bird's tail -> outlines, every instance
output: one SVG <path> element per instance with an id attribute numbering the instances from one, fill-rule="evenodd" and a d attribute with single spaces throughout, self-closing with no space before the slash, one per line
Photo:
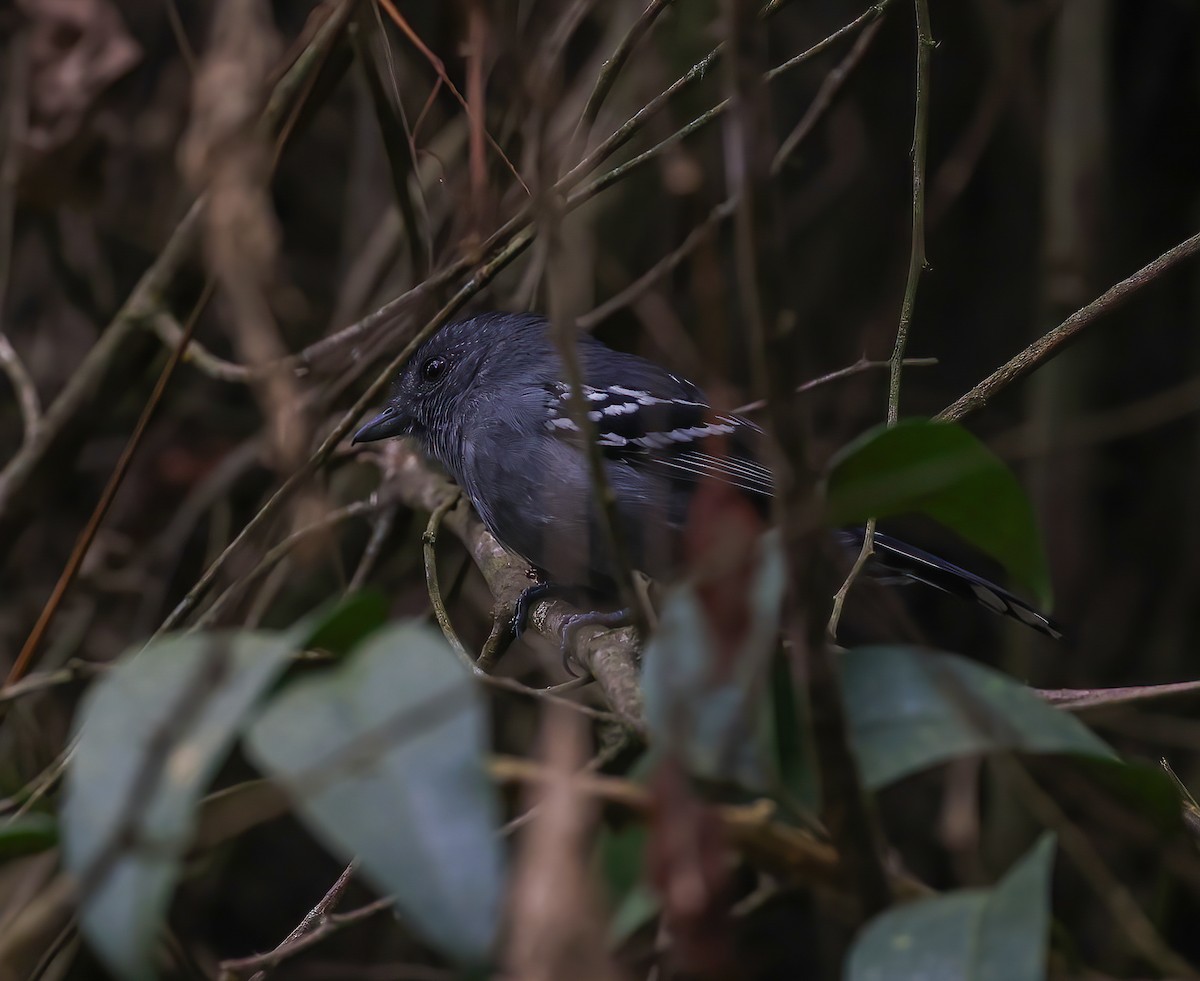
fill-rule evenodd
<path id="1" fill-rule="evenodd" d="M 879 532 L 874 535 L 874 553 L 867 572 L 876 578 L 919 582 L 1018 621 L 1035 630 L 1056 640 L 1063 639 L 1063 630 L 1056 622 L 1025 601 L 992 582 L 932 554 Z M 847 544 L 860 548 L 864 535 L 864 529 L 848 529 L 840 533 Z"/>

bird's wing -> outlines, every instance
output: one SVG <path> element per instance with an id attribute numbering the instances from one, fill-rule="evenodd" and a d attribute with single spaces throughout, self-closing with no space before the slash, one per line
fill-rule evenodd
<path id="1" fill-rule="evenodd" d="M 662 380 L 653 387 L 645 385 L 645 377 L 628 384 L 583 387 L 583 399 L 599 445 L 606 457 L 687 485 L 710 479 L 722 481 L 756 497 L 769 498 L 773 491 L 772 473 L 751 457 L 751 446 L 761 434 L 759 427 L 740 417 L 715 411 L 697 388 L 664 371 Z M 576 441 L 580 438 L 572 407 L 571 388 L 563 383 L 548 387 L 546 428 L 560 438 Z"/>
<path id="2" fill-rule="evenodd" d="M 716 411 L 696 386 L 656 365 L 633 357 L 622 365 L 622 384 L 601 384 L 593 373 L 583 389 L 584 403 L 598 443 L 606 457 L 667 478 L 683 486 L 711 479 L 730 484 L 762 502 L 773 496 L 773 473 L 753 457 L 762 430 L 747 419 Z M 867 572 L 874 578 L 923 583 L 1017 621 L 1058 640 L 1063 632 L 1054 621 L 1023 600 L 994 583 L 941 558 L 881 533 L 875 534 L 875 556 Z M 572 391 L 566 384 L 556 384 L 546 387 L 546 428 L 559 438 L 576 443 L 581 439 L 572 408 Z M 862 543 L 863 529 L 848 529 L 837 533 L 848 550 L 856 550 Z"/>

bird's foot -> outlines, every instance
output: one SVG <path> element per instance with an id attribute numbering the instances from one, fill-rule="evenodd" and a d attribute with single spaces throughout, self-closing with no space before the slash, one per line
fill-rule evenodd
<path id="1" fill-rule="evenodd" d="M 580 629 L 590 626 L 601 626 L 607 628 L 626 626 L 633 622 L 633 612 L 631 608 L 624 608 L 613 611 L 596 611 L 578 614 L 570 617 L 563 624 L 560 649 L 564 671 L 576 678 L 581 674 L 575 670 L 575 666 L 582 667 L 573 653 L 574 641 Z"/>
<path id="2" fill-rule="evenodd" d="M 514 639 L 519 639 L 529 626 L 529 618 L 533 604 L 545 598 L 563 595 L 563 589 L 556 584 L 547 582 L 536 582 L 523 590 L 516 601 L 511 626 L 511 631 Z"/>

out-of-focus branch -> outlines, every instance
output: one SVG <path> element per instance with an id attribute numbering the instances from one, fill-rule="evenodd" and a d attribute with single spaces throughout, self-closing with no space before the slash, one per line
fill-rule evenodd
<path id="1" fill-rule="evenodd" d="M 12 39 L 8 51 L 9 69 L 2 114 L 3 138 L 0 161 L 0 369 L 8 376 L 16 395 L 22 418 L 26 445 L 34 439 L 41 415 L 40 402 L 32 379 L 4 331 L 4 316 L 11 273 L 16 192 L 20 169 L 20 150 L 26 125 L 27 101 L 28 46 L 23 33 L 18 32 Z"/>
<path id="2" fill-rule="evenodd" d="M 25 439 L 27 443 L 34 439 L 40 421 L 41 411 L 40 400 L 31 377 L 13 346 L 5 334 L 0 333 L 0 369 L 7 375 L 16 395 L 22 418 Z M 4 291 L 0 288 L 0 299 Z"/>
<path id="3" fill-rule="evenodd" d="M 5 689 L 18 681 L 28 668 L 68 589 L 79 569 L 130 467 L 133 457 L 179 363 L 184 349 L 211 294 L 211 283 L 206 286 L 197 302 L 179 343 L 161 372 L 154 388 L 83 530 L 80 534 L 50 596 L 44 605 L 20 652 L 10 668 L 4 684 Z"/>
<path id="4" fill-rule="evenodd" d="M 843 859 L 838 870 L 841 884 L 856 900 L 855 918 L 862 919 L 889 904 L 891 890 L 883 860 L 883 836 L 859 777 L 858 763 L 851 748 L 838 666 L 824 629 L 828 590 L 819 570 L 819 549 L 813 516 L 818 510 L 816 479 L 808 465 L 807 427 L 795 385 L 795 367 L 807 353 L 805 330 L 785 317 L 786 302 L 773 294 L 788 278 L 779 270 L 781 232 L 771 179 L 773 151 L 766 77 L 761 64 L 766 48 L 765 37 L 744 0 L 727 0 L 724 5 L 730 51 L 725 73 L 729 112 L 723 124 L 727 196 L 739 202 L 733 221 L 734 251 L 741 319 L 750 345 L 751 376 L 757 393 L 766 397 L 768 429 L 773 445 L 776 495 L 772 512 L 782 534 L 791 598 L 786 604 L 782 627 L 792 644 L 796 672 L 806 679 L 811 735 L 821 793 L 824 823 Z"/>
<path id="5" fill-rule="evenodd" d="M 264 371 L 254 388 L 268 425 L 275 465 L 284 473 L 299 465 L 308 442 L 295 375 L 281 365 L 286 352 L 267 297 L 277 272 L 280 232 L 268 188 L 273 167 L 270 134 L 258 128 L 260 99 L 280 45 L 268 7 L 260 0 L 229 0 L 216 8 L 212 44 L 194 80 L 192 117 L 182 145 L 181 166 L 193 186 L 208 197 L 205 219 L 205 258 L 230 308 L 232 341 L 245 363 Z"/>
<path id="6" fill-rule="evenodd" d="M 198 241 L 205 200 L 202 196 L 192 204 L 151 266 L 146 270 L 117 314 L 71 374 L 61 392 L 46 411 L 35 437 L 22 446 L 0 473 L 0 520 L 9 518 L 15 501 L 28 490 L 30 482 L 71 421 L 85 411 L 94 394 L 115 367 L 133 334 L 161 308 L 164 295 L 193 252 Z M 338 36 L 352 4 L 344 2 L 335 9 L 277 84 L 264 116 L 264 125 L 273 128 L 281 123 L 291 106 L 291 99 L 319 64 Z"/>
<path id="7" fill-rule="evenodd" d="M 304 464 L 287 478 L 267 502 L 201 576 L 159 628 L 158 634 L 177 628 L 196 607 L 230 559 L 264 523 L 276 514 L 282 506 L 332 455 L 369 406 L 375 403 L 416 348 L 526 248 L 532 239 L 532 232 L 525 229 L 478 267 L 474 276 L 457 291 L 377 376 Z"/>
<path id="8" fill-rule="evenodd" d="M 774 802 L 765 799 L 746 804 L 717 806 L 716 811 L 731 844 L 766 869 L 800 885 L 838 887 L 840 859 L 834 847 L 803 829 L 777 820 Z M 654 805 L 653 796 L 643 785 L 627 779 L 585 772 L 578 772 L 568 778 L 578 793 L 593 796 L 611 805 L 642 815 L 651 815 Z M 561 778 L 536 761 L 512 756 L 496 756 L 490 760 L 488 768 L 493 778 L 502 783 L 537 784 Z M 910 898 L 929 894 L 929 889 L 906 873 L 894 872 L 890 876 L 896 893 Z"/>

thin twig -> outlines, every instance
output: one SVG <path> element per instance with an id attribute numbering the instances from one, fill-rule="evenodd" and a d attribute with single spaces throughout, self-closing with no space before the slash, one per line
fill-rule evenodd
<path id="1" fill-rule="evenodd" d="M 810 604 L 827 602 L 826 587 L 816 572 L 817 535 L 809 518 L 818 508 L 816 478 L 808 466 L 807 427 L 798 415 L 799 398 L 794 392 L 794 367 L 805 352 L 803 331 L 784 317 L 779 302 L 769 307 L 768 300 L 786 279 L 778 266 L 780 255 L 770 244 L 782 240 L 777 207 L 772 207 L 769 107 L 765 93 L 768 82 L 759 64 L 767 47 L 760 26 L 752 23 L 745 0 L 727 0 L 725 7 L 731 58 L 726 67 L 727 114 L 724 137 L 727 196 L 739 202 L 733 220 L 734 254 L 741 319 L 748 338 L 752 381 L 756 393 L 768 398 L 768 429 L 775 452 L 776 495 L 772 511 L 781 531 L 792 599 L 784 616 L 783 630 L 793 638 L 798 665 L 808 684 L 813 751 L 819 777 L 823 819 L 843 860 L 838 871 L 842 885 L 856 897 L 855 916 L 864 919 L 889 904 L 893 893 L 885 865 L 883 833 L 859 778 L 859 765 L 851 746 L 836 657 L 822 631 L 823 617 L 812 615 Z M 759 684 L 764 684 L 769 662 L 758 664 Z"/>
<path id="2" fill-rule="evenodd" d="M 777 175 L 787 161 L 812 131 L 819 120 L 831 106 L 835 98 L 867 51 L 883 23 L 882 14 L 890 0 L 885 0 L 876 7 L 870 8 L 854 22 L 835 33 L 840 34 L 854 29 L 861 24 L 867 23 L 847 55 L 822 81 L 821 85 L 805 113 L 792 131 L 779 147 L 772 161 L 771 174 Z"/>
<path id="3" fill-rule="evenodd" d="M 611 55 L 603 63 L 592 91 L 585 105 L 568 144 L 569 152 L 577 148 L 596 119 L 603 104 L 634 49 L 647 34 L 659 16 L 675 0 L 651 0 L 618 44 Z"/>
<path id="4" fill-rule="evenodd" d="M 394 908 L 394 900 L 390 897 L 385 897 L 343 914 L 328 914 L 314 929 L 267 953 L 244 958 L 227 960 L 220 963 L 222 974 L 237 978 L 250 971 L 268 971 L 277 967 L 285 961 L 320 942 L 340 930 L 363 921 L 379 913 Z"/>
<path id="5" fill-rule="evenodd" d="M 355 870 L 355 862 L 351 861 L 323 897 L 277 947 L 270 954 L 276 955 L 284 948 L 320 928 L 327 920 L 331 911 L 339 901 L 349 884 Z M 251 976 L 250 981 L 264 981 L 278 962 L 266 964 Z M 222 968 L 226 970 L 226 965 L 222 963 Z"/>
<path id="6" fill-rule="evenodd" d="M 41 414 L 40 400 L 34 383 L 18 354 L 5 334 L 0 333 L 0 368 L 8 377 L 16 395 L 23 423 L 24 438 L 27 443 L 34 439 L 40 422 Z M 0 285 L 0 303 L 2 303 L 3 289 Z"/>
<path id="7" fill-rule="evenodd" d="M 287 478 L 271 497 L 208 568 L 163 623 L 156 635 L 175 628 L 193 611 L 228 561 L 248 540 L 334 452 L 369 406 L 375 403 L 402 366 L 421 343 L 431 335 L 470 298 L 480 291 L 496 274 L 525 249 L 531 240 L 533 234 L 526 228 L 476 270 L 476 274 L 454 294 L 390 363 L 383 369 L 300 469 Z"/>
<path id="8" fill-rule="evenodd" d="M 133 457 L 179 363 L 185 348 L 213 291 L 213 282 L 209 280 L 195 304 L 180 342 L 163 368 L 156 383 L 83 531 L 80 535 L 68 560 L 25 643 L 10 670 L 4 684 L 5 689 L 20 679 L 26 671 L 68 588 L 80 568 L 94 538 L 132 462 Z"/>
<path id="9" fill-rule="evenodd" d="M 692 229 L 681 244 L 625 288 L 587 313 L 575 319 L 576 329 L 588 332 L 616 312 L 635 302 L 659 281 L 669 274 L 702 243 L 707 239 L 712 229 L 721 222 L 732 216 L 736 209 L 737 201 L 730 199 L 715 206 L 706 218 Z"/>
<path id="10" fill-rule="evenodd" d="M 393 528 L 398 510 L 398 506 L 394 504 L 381 510 L 371 522 L 371 532 L 358 563 L 346 589 L 347 594 L 361 590 L 372 572 L 384 545 Z"/>
<path id="11" fill-rule="evenodd" d="M 891 361 L 871 360 L 865 357 L 850 365 L 810 380 L 796 387 L 796 393 L 804 393 L 835 381 L 874 369 L 888 369 L 891 365 Z M 732 411 L 736 414 L 744 414 L 758 411 L 766 407 L 766 400 L 761 399 L 739 406 Z M 937 358 L 929 357 L 903 359 L 906 367 L 923 367 L 934 366 L 939 363 Z"/>
<path id="12" fill-rule="evenodd" d="M 436 546 L 438 533 L 445 514 L 462 500 L 461 494 L 451 494 L 432 511 L 422 539 L 426 585 L 436 622 L 456 655 L 473 674 L 481 673 L 473 657 L 459 638 L 451 622 L 443 601 L 437 575 Z"/>
<path id="13" fill-rule="evenodd" d="M 322 534 L 342 522 L 358 517 L 371 514 L 386 505 L 377 498 L 369 500 L 355 501 L 326 513 L 317 520 L 294 530 L 282 541 L 269 550 L 251 570 L 229 585 L 213 602 L 193 626 L 192 630 L 214 623 L 227 606 L 237 599 L 244 597 L 249 585 L 268 573 L 283 559 L 314 536 Z"/>
<path id="14" fill-rule="evenodd" d="M 551 688 L 537 688 L 526 685 L 514 679 L 488 674 L 481 679 L 491 687 L 526 697 L 562 706 L 570 710 L 584 715 L 596 721 L 619 725 L 627 729 L 626 720 L 616 713 L 594 708 L 586 704 L 562 697 L 560 693 L 566 686 L 555 686 Z M 572 683 L 590 684 L 591 679 L 572 679 Z"/>
<path id="15" fill-rule="evenodd" d="M 378 0 L 379 5 L 384 9 L 394 23 L 434 69 L 440 83 L 445 85 L 459 104 L 470 121 L 481 128 L 487 141 L 522 188 L 530 195 L 529 189 L 518 170 L 499 145 L 487 130 L 483 120 L 474 116 L 470 105 L 446 73 L 444 64 L 425 44 L 390 0 Z"/>
<path id="16" fill-rule="evenodd" d="M 71 659 L 60 669 L 28 675 L 16 683 L 0 689 L 0 705 L 49 689 L 91 679 L 106 672 L 110 664 Z"/>
<path id="17" fill-rule="evenodd" d="M 653 146 L 580 187 L 575 187 L 586 173 L 577 174 L 583 165 L 577 166 L 555 186 L 561 192 L 574 187 L 566 197 L 566 210 L 572 210 L 655 159 L 674 146 L 720 117 L 731 108 L 731 100 L 725 99 L 710 108 Z M 764 73 L 763 79 L 768 82 L 776 79 L 784 72 L 801 64 L 827 49 L 831 41 L 827 38 L 794 58 Z M 831 36 L 839 37 L 848 30 L 873 19 L 887 4 L 880 4 Z M 624 124 L 629 126 L 638 121 L 630 135 L 646 121 L 640 118 L 647 106 Z M 702 61 L 678 81 L 688 78 L 703 64 L 706 70 L 712 62 Z M 711 52 L 709 56 L 714 62 L 719 48 Z M 662 94 L 673 92 L 671 87 Z"/>
<path id="18" fill-rule="evenodd" d="M 26 491 L 35 472 L 55 445 L 68 422 L 81 412 L 112 368 L 131 335 L 155 312 L 159 310 L 173 280 L 191 256 L 198 240 L 205 199 L 201 196 L 188 210 L 151 266 L 145 271 L 121 308 L 72 373 L 58 396 L 48 408 L 34 439 L 23 445 L 0 472 L 0 517 L 7 517 L 16 499 Z M 318 30 L 312 40 L 276 85 L 264 114 L 264 125 L 275 126 L 283 119 L 296 92 L 322 59 L 322 54 L 335 40 L 344 22 L 350 4 L 342 3 Z"/>
<path id="19" fill-rule="evenodd" d="M 1055 831 L 1060 845 L 1108 912 L 1115 924 L 1128 938 L 1136 949 L 1164 977 L 1181 978 L 1198 976 L 1196 969 L 1168 945 L 1151 920 L 1108 866 L 1087 835 L 1080 831 L 1050 794 L 1046 793 L 1012 754 L 1003 753 L 992 756 L 992 764 L 1017 796 L 1040 822 Z"/>
<path id="20" fill-rule="evenodd" d="M 1076 312 L 1023 350 L 937 415 L 938 420 L 955 421 L 982 408 L 995 396 L 1057 354 L 1103 315 L 1115 309 L 1138 291 L 1184 260 L 1200 253 L 1200 233 L 1197 233 L 1164 253 L 1128 277 L 1108 289 L 1099 297 Z"/>
<path id="21" fill-rule="evenodd" d="M 1156 685 L 1119 687 L 1095 689 L 1030 689 L 1053 706 L 1070 711 L 1082 711 L 1093 708 L 1101 708 L 1180 696 L 1194 695 L 1200 692 L 1200 680 Z"/>
<path id="22" fill-rule="evenodd" d="M 921 274 L 926 264 L 925 239 L 925 175 L 928 140 L 931 60 L 935 42 L 932 36 L 927 0 L 914 0 L 917 41 L 916 97 L 912 158 L 912 207 L 910 259 L 900 317 L 891 363 L 887 415 L 887 423 L 893 426 L 898 420 L 902 370 Z"/>
<path id="23" fill-rule="evenodd" d="M 889 426 L 895 425 L 899 418 L 899 403 L 902 371 L 921 273 L 926 264 L 925 241 L 925 175 L 928 140 L 928 124 L 931 58 L 935 43 L 932 36 L 927 0 L 914 0 L 917 52 L 912 171 L 911 243 L 908 270 L 893 352 L 890 359 L 889 387 L 886 418 Z M 867 521 L 860 551 L 848 575 L 836 593 L 827 629 L 828 636 L 835 638 L 846 599 L 853 584 L 873 554 L 876 518 Z"/>

